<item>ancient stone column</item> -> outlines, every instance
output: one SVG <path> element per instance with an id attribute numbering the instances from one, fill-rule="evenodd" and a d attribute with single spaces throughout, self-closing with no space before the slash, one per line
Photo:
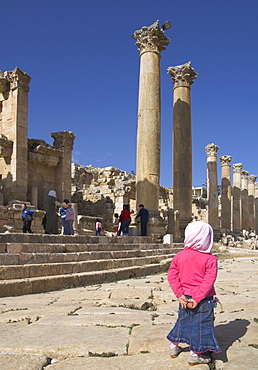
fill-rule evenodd
<path id="1" fill-rule="evenodd" d="M 217 152 L 219 147 L 213 143 L 209 144 L 205 147 L 207 158 L 207 192 L 208 206 L 208 223 L 215 229 L 219 229 L 218 203 L 218 186 L 217 163 Z"/>
<path id="2" fill-rule="evenodd" d="M 255 231 L 257 235 L 258 233 L 258 182 L 256 182 L 255 185 Z"/>
<path id="3" fill-rule="evenodd" d="M 73 132 L 67 131 L 62 131 L 60 132 L 51 133 L 51 135 L 54 140 L 53 147 L 62 151 L 62 155 L 60 159 L 57 167 L 56 176 L 57 182 L 56 189 L 58 200 L 61 201 L 65 198 L 71 199 L 71 173 L 72 153 L 74 141 L 76 136 Z"/>
<path id="4" fill-rule="evenodd" d="M 230 163 L 233 157 L 226 155 L 219 157 L 222 169 L 221 178 L 222 176 L 221 185 L 222 188 L 221 193 L 221 223 L 220 227 L 227 230 L 225 231 L 230 231 L 231 229 L 231 195 L 230 174 Z"/>
<path id="5" fill-rule="evenodd" d="M 241 201 L 242 219 L 242 223 L 241 227 L 243 231 L 244 230 L 249 231 L 249 213 L 248 194 L 248 176 L 249 172 L 244 170 L 242 170 L 241 175 Z"/>
<path id="6" fill-rule="evenodd" d="M 28 74 L 22 72 L 18 67 L 11 71 L 7 71 L 1 74 L 0 85 L 1 99 L 0 115 L 1 131 L 8 140 L 4 140 L 4 137 L 0 137 L 4 144 L 11 144 L 9 154 L 1 153 L 0 164 L 2 174 L 2 178 L 4 182 L 3 192 L 4 196 L 4 202 L 11 199 L 15 199 L 27 202 L 28 172 L 28 99 L 29 85 L 31 78 Z"/>
<path id="7" fill-rule="evenodd" d="M 241 218 L 242 213 L 241 212 L 241 176 L 243 165 L 242 163 L 237 163 L 232 165 L 233 171 L 233 184 L 232 195 L 233 199 L 232 216 L 232 227 L 234 232 L 236 233 L 240 233 L 242 228 L 241 227 L 242 223 Z"/>
<path id="8" fill-rule="evenodd" d="M 36 210 L 38 207 L 38 187 L 36 186 L 32 186 L 31 189 L 31 203 L 34 207 L 35 205 Z"/>
<path id="9" fill-rule="evenodd" d="M 193 83 L 193 81 L 198 75 L 191 66 L 191 61 L 183 65 L 167 68 L 168 73 L 171 77 L 174 84 L 173 121 L 173 208 L 180 211 L 180 224 L 181 236 L 184 237 L 184 230 L 187 225 L 192 219 L 192 138 L 191 115 L 190 87 Z"/>
<path id="10" fill-rule="evenodd" d="M 253 175 L 250 175 L 248 178 L 248 195 L 249 213 L 249 228 L 253 231 L 255 231 L 256 224 L 255 219 L 255 183 L 257 176 Z"/>
<path id="11" fill-rule="evenodd" d="M 141 203 L 152 213 L 158 212 L 160 172 L 160 65 L 161 51 L 170 43 L 170 39 L 164 35 L 164 30 L 159 28 L 159 22 L 157 21 L 149 27 L 144 26 L 142 29 L 135 31 L 132 37 L 137 40 L 136 45 L 139 46 L 140 58 L 139 93 L 138 102 L 138 118 L 137 141 L 136 187 L 136 203 L 137 207 Z"/>

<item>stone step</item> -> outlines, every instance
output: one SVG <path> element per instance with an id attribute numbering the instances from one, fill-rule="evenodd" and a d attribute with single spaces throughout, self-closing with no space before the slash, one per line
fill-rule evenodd
<path id="1" fill-rule="evenodd" d="M 115 259 L 98 260 L 78 262 L 57 263 L 37 264 L 16 265 L 8 266 L 1 266 L 0 273 L 0 280 L 5 280 L 29 278 L 48 276 L 58 275 L 73 274 L 94 271 L 98 271 L 105 270 L 114 269 L 122 267 L 136 266 L 142 266 L 146 264 L 151 264 L 158 263 L 162 260 L 172 258 L 175 254 L 168 254 L 164 255 L 158 255 L 142 257 L 133 258 Z"/>
<path id="2" fill-rule="evenodd" d="M 57 253 L 0 253 L 0 265 L 14 265 L 35 264 L 52 263 L 75 262 L 79 262 L 91 260 L 112 259 L 124 258 L 143 257 L 156 255 L 175 253 L 181 249 L 175 248 L 167 248 L 161 248 L 157 249 L 131 250 L 105 251 L 76 252 L 62 253 L 61 252 Z"/>
<path id="3" fill-rule="evenodd" d="M 160 243 L 120 243 L 122 242 L 114 244 L 110 243 L 98 243 L 100 244 L 92 243 L 57 243 L 59 244 L 51 243 L 0 243 L 0 253 L 51 253 L 67 253 L 72 252 L 97 251 L 111 251 L 124 250 L 155 249 L 159 249 L 167 246 Z"/>
<path id="4" fill-rule="evenodd" d="M 22 279 L 6 280 L 0 282 L 0 297 L 15 296 L 58 290 L 70 287 L 92 285 L 132 278 L 141 277 L 162 272 L 164 272 L 164 266 L 172 260 L 170 259 L 165 259 L 160 263 L 156 263 L 139 266 L 122 267 L 114 269 L 99 271 L 84 272 L 65 275 L 57 275 L 42 277 L 38 277 Z"/>

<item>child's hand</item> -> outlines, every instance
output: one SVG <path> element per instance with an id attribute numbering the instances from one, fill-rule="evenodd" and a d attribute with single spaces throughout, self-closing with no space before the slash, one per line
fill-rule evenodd
<path id="1" fill-rule="evenodd" d="M 183 295 L 178 298 L 179 302 L 180 303 L 182 308 L 187 308 L 188 300 L 185 296 L 186 295 Z"/>
<path id="2" fill-rule="evenodd" d="M 191 308 L 192 309 L 196 307 L 197 307 L 198 303 L 199 302 L 197 302 L 193 299 L 192 298 L 188 300 L 187 304 L 187 308 Z"/>

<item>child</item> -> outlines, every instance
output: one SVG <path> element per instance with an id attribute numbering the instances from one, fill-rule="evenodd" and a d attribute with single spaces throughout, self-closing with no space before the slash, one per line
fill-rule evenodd
<path id="1" fill-rule="evenodd" d="M 118 213 L 115 213 L 114 216 L 114 227 L 116 235 L 117 237 L 119 234 L 119 217 Z"/>
<path id="2" fill-rule="evenodd" d="M 59 213 L 61 218 L 62 226 L 62 230 L 61 234 L 64 235 L 66 235 L 66 227 L 65 223 L 66 213 L 66 209 L 67 205 L 69 202 L 69 200 L 68 199 L 64 199 L 63 204 L 63 206 L 59 208 Z"/>
<path id="3" fill-rule="evenodd" d="M 212 359 L 208 356 L 203 354 L 208 351 L 217 352 L 221 352 L 214 334 L 214 316 L 213 311 L 214 305 L 213 296 L 216 294 L 213 286 L 217 275 L 217 258 L 211 254 L 211 250 L 213 243 L 213 230 L 210 225 L 202 221 L 191 222 L 186 228 L 185 232 L 184 249 L 176 254 L 172 261 L 171 265 L 168 272 L 168 280 L 171 287 L 179 302 L 179 310 L 177 322 L 167 337 L 170 342 L 170 353 L 172 358 L 177 357 L 182 349 L 178 347 L 178 343 L 187 343 L 190 347 L 190 353 L 188 356 L 188 361 L 189 365 L 208 364 Z"/>
<path id="4" fill-rule="evenodd" d="M 74 221 L 74 210 L 71 203 L 68 203 L 66 207 L 65 227 L 65 235 L 74 235 L 73 223 Z"/>
<path id="5" fill-rule="evenodd" d="M 96 219 L 96 236 L 101 236 L 102 225 L 100 221 L 100 219 Z"/>

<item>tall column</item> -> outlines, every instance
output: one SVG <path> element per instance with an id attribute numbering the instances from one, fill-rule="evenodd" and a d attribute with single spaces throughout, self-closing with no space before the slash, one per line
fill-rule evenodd
<path id="1" fill-rule="evenodd" d="M 248 195 L 248 176 L 249 172 L 244 170 L 242 170 L 241 175 L 241 199 L 242 219 L 242 226 L 241 224 L 242 230 L 250 231 L 249 230 L 249 214 Z"/>
<path id="2" fill-rule="evenodd" d="M 258 233 L 258 182 L 256 182 L 255 185 L 255 231 L 257 235 Z"/>
<path id="3" fill-rule="evenodd" d="M 232 194 L 233 198 L 232 217 L 232 223 L 233 231 L 236 233 L 240 233 L 242 229 L 241 212 L 241 176 L 243 165 L 242 163 L 237 163 L 232 165 L 233 171 L 233 185 Z"/>
<path id="4" fill-rule="evenodd" d="M 192 138 L 191 115 L 190 87 L 193 83 L 193 81 L 198 75 L 191 66 L 191 61 L 183 65 L 168 68 L 167 70 L 172 79 L 174 86 L 173 119 L 173 208 L 180 211 L 180 224 L 181 236 L 184 237 L 184 230 L 187 225 L 192 219 Z"/>
<path id="5" fill-rule="evenodd" d="M 255 226 L 256 228 L 255 221 L 255 183 L 257 176 L 254 175 L 250 175 L 248 178 L 248 195 L 249 213 L 249 228 L 253 231 L 255 231 Z"/>
<path id="6" fill-rule="evenodd" d="M 137 142 L 136 184 L 136 201 L 137 207 L 141 202 L 152 213 L 158 213 L 160 173 L 160 65 L 161 51 L 170 43 L 170 39 L 164 35 L 164 30 L 159 28 L 159 22 L 157 21 L 149 27 L 142 27 L 142 29 L 135 31 L 132 37 L 137 40 L 136 45 L 139 46 L 140 58 L 139 93 L 138 102 L 138 119 Z"/>
<path id="7" fill-rule="evenodd" d="M 231 193 L 230 172 L 230 163 L 233 157 L 226 155 L 219 157 L 222 169 L 222 177 L 221 184 L 222 188 L 221 199 L 221 228 L 225 229 L 228 231 L 232 230 L 231 229 Z"/>
<path id="8" fill-rule="evenodd" d="M 218 205 L 218 186 L 217 163 L 217 151 L 219 150 L 219 146 L 218 146 L 213 143 L 209 144 L 205 147 L 207 158 L 207 190 L 208 206 L 208 223 L 215 229 L 219 229 Z"/>

